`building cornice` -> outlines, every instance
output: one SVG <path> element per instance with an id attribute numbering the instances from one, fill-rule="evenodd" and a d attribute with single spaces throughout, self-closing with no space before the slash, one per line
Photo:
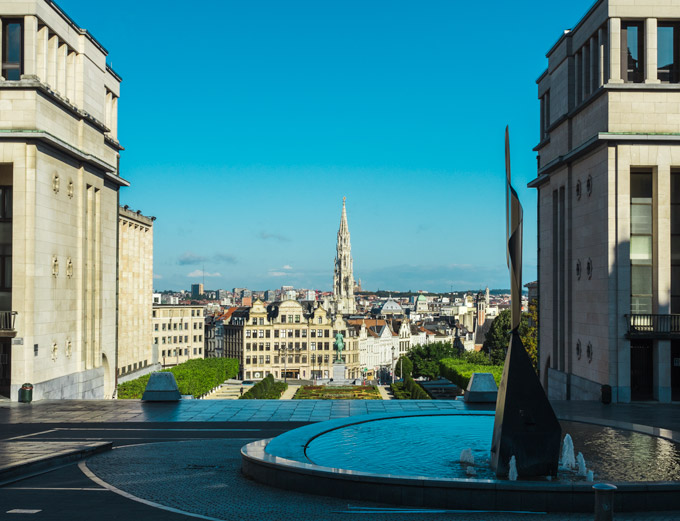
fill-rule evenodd
<path id="1" fill-rule="evenodd" d="M 557 157 L 538 170 L 538 176 L 526 185 L 530 188 L 537 188 L 550 180 L 550 174 L 556 170 L 577 160 L 601 145 L 609 143 L 623 144 L 628 143 L 661 144 L 680 143 L 680 133 L 661 133 L 609 132 L 601 132 L 596 135 L 566 154 Z"/>
<path id="2" fill-rule="evenodd" d="M 32 129 L 8 129 L 6 130 L 0 129 L 0 142 L 17 140 L 26 141 L 36 141 L 55 148 L 80 161 L 91 165 L 103 172 L 104 177 L 118 185 L 123 186 L 130 186 L 130 183 L 116 174 L 117 168 L 91 154 L 84 152 L 49 133 L 44 131 Z"/>

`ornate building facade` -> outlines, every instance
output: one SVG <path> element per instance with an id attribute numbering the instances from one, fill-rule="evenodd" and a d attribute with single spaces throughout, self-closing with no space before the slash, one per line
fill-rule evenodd
<path id="1" fill-rule="evenodd" d="M 335 261 L 333 291 L 333 309 L 336 313 L 348 315 L 356 313 L 356 305 L 354 295 L 353 261 L 351 255 L 350 233 L 348 227 L 345 201 L 344 197 L 340 227 L 337 236 L 336 256 Z"/>

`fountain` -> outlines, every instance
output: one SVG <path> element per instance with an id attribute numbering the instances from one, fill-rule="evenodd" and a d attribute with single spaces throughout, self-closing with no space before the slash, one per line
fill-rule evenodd
<path id="1" fill-rule="evenodd" d="M 596 471 L 598 479 L 614 482 L 617 488 L 616 510 L 680 510 L 680 446 L 673 441 L 680 438 L 678 433 L 657 433 L 654 437 L 641 426 L 630 425 L 631 432 L 604 426 L 573 422 L 559 422 L 538 380 L 517 332 L 520 312 L 522 208 L 510 183 L 509 142 L 506 128 L 506 177 L 508 266 L 511 274 L 513 328 L 498 396 L 495 413 L 461 407 L 451 412 L 421 412 L 356 416 L 312 424 L 289 431 L 275 438 L 251 443 L 242 448 L 242 473 L 256 481 L 276 487 L 321 495 L 418 507 L 479 510 L 508 510 L 592 512 L 594 501 L 592 483 Z M 561 471 L 557 473 L 562 429 L 569 432 L 562 445 Z M 574 445 L 583 450 L 574 458 Z M 586 456 L 592 468 L 587 470 Z"/>

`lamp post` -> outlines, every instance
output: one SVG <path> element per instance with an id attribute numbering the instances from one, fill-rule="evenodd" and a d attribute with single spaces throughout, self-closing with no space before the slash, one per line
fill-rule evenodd
<path id="1" fill-rule="evenodd" d="M 284 360 L 284 382 L 288 383 L 287 382 L 287 359 L 285 343 L 282 343 L 280 350 L 283 354 Z"/>
<path id="2" fill-rule="evenodd" d="M 394 376 L 396 364 L 396 360 L 394 355 L 395 351 L 395 347 L 393 345 L 391 348 L 392 355 L 391 366 L 390 364 L 391 372 L 391 382 L 393 385 L 394 381 Z"/>

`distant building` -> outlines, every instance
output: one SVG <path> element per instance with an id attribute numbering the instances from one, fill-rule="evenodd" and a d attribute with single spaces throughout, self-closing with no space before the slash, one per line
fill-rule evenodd
<path id="1" fill-rule="evenodd" d="M 242 297 L 241 301 L 241 305 L 245 307 L 249 307 L 252 306 L 252 297 L 248 296 L 249 297 Z"/>
<path id="2" fill-rule="evenodd" d="M 153 266 L 153 218 L 144 216 L 127 208 L 119 207 L 118 238 L 119 245 L 118 268 L 119 306 L 117 331 L 118 335 L 117 376 L 119 383 L 158 368 L 158 352 L 153 343 L 152 334 Z"/>
<path id="3" fill-rule="evenodd" d="M 354 295 L 353 260 L 351 254 L 351 250 L 350 233 L 348 228 L 345 199 L 343 196 L 343 203 L 340 226 L 337 236 L 336 254 L 334 271 L 333 294 L 333 308 L 336 313 L 346 315 L 356 313 L 356 305 Z"/>
<path id="4" fill-rule="evenodd" d="M 197 283 L 199 284 L 192 284 L 191 287 L 191 296 L 193 299 L 197 299 L 201 297 L 204 293 L 204 287 L 202 283 Z"/>
<path id="5" fill-rule="evenodd" d="M 267 290 L 265 293 L 265 301 L 268 302 L 273 302 L 277 300 L 276 295 L 276 291 L 272 290 Z"/>
<path id="6" fill-rule="evenodd" d="M 225 325 L 225 343 L 227 349 L 242 350 L 242 377 L 248 379 L 260 379 L 270 374 L 276 378 L 307 379 L 332 377 L 332 365 L 335 353 L 334 344 L 336 332 L 342 332 L 346 349 L 343 353 L 347 370 L 346 377 L 352 379 L 359 378 L 359 359 L 357 342 L 352 329 L 340 318 L 334 319 L 320 306 L 309 303 L 302 304 L 294 300 L 273 303 L 266 306 L 258 299 L 251 308 L 241 307 L 232 312 L 229 323 Z"/>
<path id="7" fill-rule="evenodd" d="M 152 303 L 155 304 L 161 304 L 162 302 L 162 295 L 159 293 L 153 293 L 152 298 Z"/>
<path id="8" fill-rule="evenodd" d="M 188 306 L 154 305 L 152 313 L 153 335 L 153 342 L 159 353 L 159 360 L 163 367 L 171 367 L 195 358 L 204 358 L 204 306 Z"/>

